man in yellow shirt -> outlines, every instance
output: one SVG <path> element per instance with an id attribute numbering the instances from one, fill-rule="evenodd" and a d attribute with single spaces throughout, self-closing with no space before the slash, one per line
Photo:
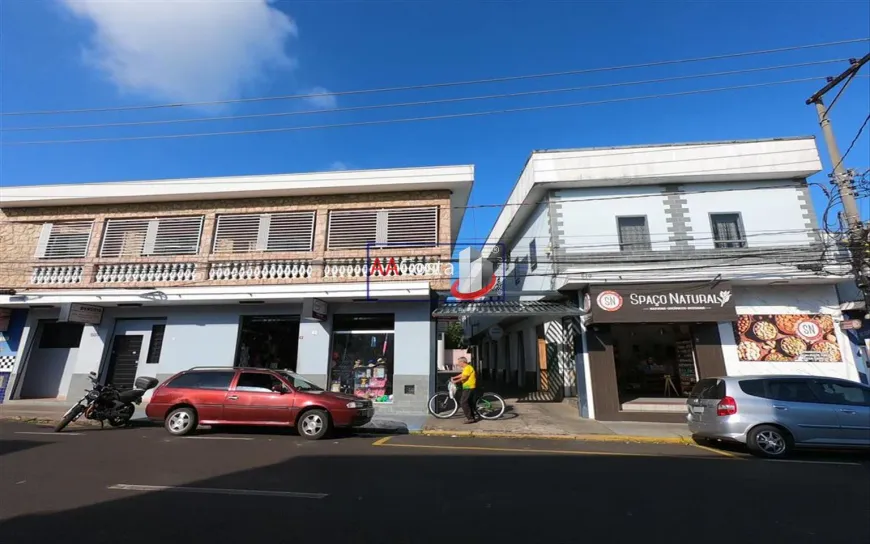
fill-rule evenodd
<path id="1" fill-rule="evenodd" d="M 451 379 L 456 384 L 461 384 L 462 392 L 460 403 L 464 414 L 466 418 L 466 424 L 475 423 L 477 415 L 475 407 L 477 398 L 476 377 L 476 373 L 474 368 L 465 357 L 458 358 L 458 365 L 461 370 L 460 374 Z"/>

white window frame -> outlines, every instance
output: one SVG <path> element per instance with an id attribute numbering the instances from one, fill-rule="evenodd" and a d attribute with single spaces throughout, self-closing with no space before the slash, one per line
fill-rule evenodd
<path id="1" fill-rule="evenodd" d="M 304 210 L 300 211 L 255 214 L 226 214 L 218 215 L 215 224 L 215 233 L 212 245 L 212 254 L 230 254 L 247 253 L 244 251 L 218 251 L 218 235 L 220 224 L 222 218 L 257 217 L 259 218 L 255 247 L 251 252 L 275 252 L 279 251 L 288 252 L 309 252 L 313 251 L 315 230 L 316 226 L 316 210 Z M 308 248 L 298 250 L 268 249 L 271 224 L 273 218 L 277 216 L 286 216 L 289 215 L 309 216 L 311 224 L 308 236 Z"/>
<path id="2" fill-rule="evenodd" d="M 160 257 L 183 256 L 188 255 L 193 256 L 199 254 L 202 244 L 202 233 L 204 221 L 204 216 L 186 216 L 169 216 L 149 218 L 131 218 L 107 219 L 104 227 L 99 254 L 101 258 L 147 257 Z M 163 253 L 155 254 L 154 251 L 160 222 L 164 220 L 170 221 L 181 219 L 199 219 L 196 248 L 195 252 L 189 253 Z M 104 254 L 108 237 L 107 235 L 110 227 L 113 223 L 133 222 L 136 221 L 147 221 L 148 223 L 142 248 L 138 255 L 121 255 L 105 256 Z"/>
<path id="3" fill-rule="evenodd" d="M 85 220 L 81 221 L 46 222 L 42 225 L 35 253 L 35 258 L 48 260 L 61 259 L 78 259 L 87 257 L 93 235 L 94 220 Z M 45 255 L 49 247 L 55 226 L 70 225 L 79 224 L 83 226 L 88 225 L 88 231 L 87 240 L 81 254 L 65 255 Z"/>

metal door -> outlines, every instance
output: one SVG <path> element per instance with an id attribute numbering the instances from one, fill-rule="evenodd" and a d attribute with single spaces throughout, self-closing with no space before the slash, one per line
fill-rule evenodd
<path id="1" fill-rule="evenodd" d="M 143 335 L 116 335 L 113 341 L 112 350 L 110 355 L 109 366 L 107 377 L 107 383 L 113 385 L 119 389 L 129 389 L 133 387 L 133 383 L 136 377 L 143 339 Z"/>

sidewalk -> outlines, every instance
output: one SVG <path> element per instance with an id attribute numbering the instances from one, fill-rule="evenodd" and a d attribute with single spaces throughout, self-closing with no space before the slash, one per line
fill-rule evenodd
<path id="1" fill-rule="evenodd" d="M 480 421 L 474 424 L 465 424 L 461 412 L 447 420 L 430 417 L 422 430 L 422 434 L 442 436 L 495 436 L 566 439 L 600 441 L 622 441 L 676 443 L 687 443 L 692 440 L 686 424 L 625 422 L 603 422 L 579 418 L 576 406 L 568 402 L 519 402 L 515 399 L 505 399 L 508 406 L 502 418 L 494 421 Z"/>
<path id="2" fill-rule="evenodd" d="M 462 436 L 565 439 L 574 440 L 670 443 L 690 443 L 691 437 L 685 424 L 617 422 L 602 422 L 579 418 L 576 406 L 568 402 L 519 402 L 515 399 L 506 399 L 507 407 L 505 414 L 498 420 L 465 424 L 461 413 L 446 421 L 429 416 L 411 415 L 386 415 L 376 418 L 362 429 L 369 432 L 399 434 L 417 433 L 436 436 Z M 58 421 L 75 401 L 39 400 L 19 400 L 0 403 L 0 419 L 8 419 L 28 421 Z M 145 420 L 145 404 L 137 406 L 133 420 Z"/>

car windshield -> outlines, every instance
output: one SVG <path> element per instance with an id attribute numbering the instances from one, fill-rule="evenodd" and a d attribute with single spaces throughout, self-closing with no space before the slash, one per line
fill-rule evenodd
<path id="1" fill-rule="evenodd" d="M 288 371 L 283 371 L 282 374 L 290 383 L 295 389 L 303 391 L 322 391 L 323 389 L 292 372 Z"/>

